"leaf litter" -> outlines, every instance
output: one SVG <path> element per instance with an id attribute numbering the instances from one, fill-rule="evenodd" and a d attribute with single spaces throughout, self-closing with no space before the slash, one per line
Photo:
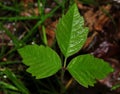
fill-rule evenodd
<path id="1" fill-rule="evenodd" d="M 85 21 L 85 26 L 88 26 L 90 31 L 89 33 L 90 33 L 86 42 L 82 50 L 84 51 L 82 52 L 90 53 L 96 56 L 97 57 L 104 59 L 104 60 L 109 62 L 115 70 L 115 71 L 106 78 L 98 82 L 103 85 L 99 86 L 95 86 L 98 88 L 102 86 L 110 88 L 115 85 L 120 83 L 120 48 L 119 50 L 120 46 L 120 4 L 111 0 L 106 0 L 105 2 L 102 0 L 101 1 L 97 0 L 101 3 L 100 7 L 96 6 L 81 4 L 83 3 L 78 2 L 78 7 L 80 12 L 83 16 L 86 22 Z M 58 19 L 61 15 L 61 13 L 59 11 L 51 18 L 46 19 L 45 23 L 47 37 L 48 41 L 48 45 L 51 46 L 54 44 L 55 38 L 55 33 L 54 31 L 56 27 L 58 20 Z M 30 27 L 29 25 L 25 25 L 23 22 L 19 21 L 17 21 L 15 28 L 13 24 L 8 22 L 4 23 L 4 25 L 7 29 L 11 31 L 12 34 L 16 34 L 19 37 L 24 37 L 27 32 L 29 32 Z M 0 47 L 1 49 L 2 45 L 7 45 L 8 47 L 11 40 L 10 37 L 1 31 L 0 34 Z M 34 11 L 34 15 L 39 15 L 38 11 L 38 7 L 32 7 L 25 10 L 20 13 L 21 16 L 31 16 Z M 120 89 L 119 88 L 113 92 L 107 89 L 104 91 L 102 91 L 107 93 L 105 94 L 118 94 L 120 93 Z M 51 6 L 45 10 L 46 12 L 44 13 L 49 13 L 54 6 L 56 6 L 56 3 L 54 2 L 50 2 L 50 0 L 49 1 L 49 2 Z M 25 1 L 27 0 L 20 0 L 23 2 L 24 6 L 24 7 L 28 7 L 28 2 L 31 3 L 31 2 L 35 4 L 36 2 L 33 0 Z M 35 42 L 39 43 L 41 42 L 39 34 L 37 34 L 33 37 L 36 37 Z M 36 22 L 37 21 L 29 21 L 25 23 L 31 22 L 33 26 Z M 92 91 L 94 91 L 93 87 L 90 91 L 93 94 L 99 94 Z M 113 2 L 109 4 L 104 3 L 108 1 Z M 4 34 L 4 42 L 2 42 L 2 37 Z M 38 26 L 38 30 L 41 31 L 41 28 L 39 27 Z M 85 94 L 85 91 L 82 93 L 80 94 Z M 18 31 L 19 29 L 19 32 L 16 32 Z M 14 31 L 15 30 L 16 28 L 16 31 Z M 57 18 L 56 16 L 57 14 Z"/>

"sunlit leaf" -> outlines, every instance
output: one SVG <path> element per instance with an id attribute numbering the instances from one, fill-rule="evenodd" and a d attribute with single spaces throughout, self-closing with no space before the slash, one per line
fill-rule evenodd
<path id="1" fill-rule="evenodd" d="M 48 47 L 41 45 L 42 46 L 34 45 L 29 45 L 24 47 L 20 49 L 19 48 L 19 52 L 23 59 L 23 63 L 29 66 L 30 67 L 26 70 L 34 76 L 36 76 L 37 79 L 45 78 L 50 76 L 54 74 L 60 69 L 62 65 L 61 66 L 61 61 L 59 57 L 55 51 Z"/>
<path id="2" fill-rule="evenodd" d="M 77 7 L 75 3 L 69 10 L 59 21 L 58 26 L 57 24 L 56 35 L 57 41 L 60 48 L 65 57 L 68 57 L 74 54 L 80 50 L 84 44 L 86 40 L 88 32 L 88 28 L 84 27 L 84 20 L 82 16 L 81 17 L 77 8 Z"/>
<path id="3" fill-rule="evenodd" d="M 80 55 L 82 56 L 78 56 L 73 59 L 69 64 L 67 68 L 70 73 L 77 82 L 85 87 L 92 86 L 94 86 L 94 84 L 96 81 L 97 78 L 98 80 L 101 79 L 105 78 L 110 72 L 113 72 L 113 70 L 109 64 L 101 59 L 96 58 L 91 55 Z"/>

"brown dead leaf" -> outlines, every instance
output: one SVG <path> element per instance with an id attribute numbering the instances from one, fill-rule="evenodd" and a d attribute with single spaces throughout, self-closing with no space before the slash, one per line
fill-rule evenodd
<path id="1" fill-rule="evenodd" d="M 23 11 L 20 13 L 21 14 L 21 16 L 31 16 L 31 15 L 39 15 L 39 10 L 38 10 L 38 7 L 36 6 L 37 3 L 35 2 L 35 0 L 21 0 L 22 3 L 23 3 L 24 11 Z M 34 7 L 29 7 L 29 4 L 33 4 L 34 5 Z M 35 6 L 36 6 L 36 7 Z"/>
<path id="2" fill-rule="evenodd" d="M 34 0 L 21 0 L 22 3 L 23 1 L 24 7 L 28 7 L 29 2 L 30 3 L 34 3 Z"/>
<path id="3" fill-rule="evenodd" d="M 103 31 L 103 29 L 104 25 L 111 19 L 100 9 L 103 9 L 109 12 L 111 8 L 111 5 L 107 5 L 106 6 L 102 6 L 102 7 L 98 9 L 100 10 L 95 11 L 94 8 L 89 8 L 83 15 L 85 19 L 87 27 L 88 26 L 90 30 L 91 31 Z"/>
<path id="4" fill-rule="evenodd" d="M 38 8 L 29 8 L 31 9 L 26 9 L 28 10 L 23 11 L 20 13 L 22 17 L 23 16 L 28 16 L 28 17 L 32 15 L 34 15 L 38 16 L 39 15 L 39 11 Z"/>
<path id="5" fill-rule="evenodd" d="M 46 25 L 45 24 L 46 28 L 46 31 L 48 43 L 48 46 L 52 46 L 52 45 L 54 42 L 55 36 L 55 32 L 54 32 L 56 28 L 56 25 L 58 21 L 53 21 L 52 23 L 51 19 L 47 19 L 46 23 L 45 21 Z"/>
<path id="6" fill-rule="evenodd" d="M 100 15 L 96 24 L 94 24 L 94 29 L 98 31 L 102 31 L 103 30 L 103 26 L 111 19 L 102 11 L 102 9 L 106 11 L 110 11 L 111 7 L 111 5 L 106 5 L 108 6 L 104 6 L 99 10 L 101 11 L 100 14 L 102 15 Z"/>
<path id="7" fill-rule="evenodd" d="M 0 94 L 4 94 L 4 93 L 0 91 Z"/>
<path id="8" fill-rule="evenodd" d="M 57 22 L 58 23 L 57 19 L 56 21 L 53 21 L 49 18 L 45 21 L 44 26 L 45 24 L 45 29 L 47 38 L 47 42 L 48 46 L 52 46 L 54 42 L 55 36 L 55 32 Z M 40 26 L 39 29 L 41 31 L 42 28 Z M 42 33 L 42 32 L 39 33 L 43 34 Z"/>
<path id="9" fill-rule="evenodd" d="M 84 49 L 89 48 L 87 47 L 91 44 L 95 37 L 98 33 L 99 32 L 94 32 L 91 36 L 87 38 L 86 42 L 83 48 Z"/>

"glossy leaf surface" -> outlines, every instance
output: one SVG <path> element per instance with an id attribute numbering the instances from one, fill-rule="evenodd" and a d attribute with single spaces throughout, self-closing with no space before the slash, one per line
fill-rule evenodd
<path id="1" fill-rule="evenodd" d="M 102 79 L 106 77 L 109 73 L 113 71 L 113 70 L 109 64 L 101 59 L 96 58 L 91 55 L 80 55 L 82 56 L 78 56 L 73 59 L 69 64 L 67 68 L 70 73 L 77 82 L 85 87 L 92 86 L 94 86 L 94 84 L 96 81 L 96 79 Z"/>
<path id="2" fill-rule="evenodd" d="M 74 4 L 66 14 L 66 15 L 63 16 L 59 21 L 58 26 L 57 24 L 56 35 L 57 41 L 60 48 L 65 57 L 68 57 L 74 54 L 80 50 L 84 44 L 86 40 L 88 32 L 88 28 L 84 27 L 84 20 L 82 16 L 81 17 L 77 8 L 76 4 Z"/>
<path id="3" fill-rule="evenodd" d="M 23 59 L 23 63 L 29 66 L 30 67 L 26 70 L 33 75 L 31 76 L 36 76 L 37 79 L 45 78 L 50 76 L 54 74 L 62 67 L 60 58 L 59 57 L 55 51 L 48 47 L 35 45 L 29 45 L 24 47 L 20 49 L 19 48 L 19 52 Z"/>

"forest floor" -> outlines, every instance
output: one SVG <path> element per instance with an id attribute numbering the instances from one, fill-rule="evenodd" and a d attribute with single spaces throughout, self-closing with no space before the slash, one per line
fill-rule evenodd
<path id="1" fill-rule="evenodd" d="M 41 26 L 44 25 L 47 36 L 48 46 L 53 47 L 54 44 L 55 46 L 55 32 L 54 32 L 59 19 L 62 15 L 64 13 L 69 9 L 69 4 L 70 4 L 69 0 L 64 1 L 64 5 L 62 8 L 62 4 L 59 4 L 63 1 L 61 0 L 42 0 L 43 4 L 43 9 L 41 9 L 42 12 L 39 11 L 38 3 L 37 0 L 22 0 L 18 1 L 12 0 L 0 0 L 0 52 L 1 50 L 0 57 L 0 71 L 4 69 L 5 68 L 9 68 L 19 79 L 25 83 L 27 88 L 30 90 L 31 94 L 48 94 L 46 93 L 39 93 L 38 86 L 42 86 L 42 83 L 37 84 L 39 80 L 33 80 L 33 79 L 30 75 L 30 74 L 25 73 L 26 66 L 22 64 L 20 55 L 17 53 L 17 49 L 21 47 L 21 44 L 31 44 L 35 43 L 40 45 L 44 42 L 42 42 L 41 33 L 42 29 Z M 85 44 L 80 52 L 83 53 L 89 53 L 99 58 L 101 58 L 108 62 L 115 70 L 114 72 L 104 79 L 99 81 L 98 82 L 95 86 L 96 87 L 85 88 L 81 86 L 74 81 L 73 82 L 67 91 L 67 94 L 120 94 L 120 88 L 114 89 L 116 90 L 111 90 L 112 87 L 116 85 L 120 85 L 120 3 L 112 1 L 113 0 L 95 0 L 98 2 L 94 4 L 90 3 L 86 4 L 84 4 L 76 0 L 80 14 L 84 17 L 85 23 L 85 27 L 86 25 L 89 29 L 89 34 L 87 40 Z M 0 85 L 0 94 L 15 94 L 13 93 L 6 93 L 4 92 L 8 89 L 3 88 L 2 89 Z M 0 81 L 6 82 L 10 83 L 9 80 L 5 79 L 1 73 L 0 74 Z M 50 81 L 55 78 L 53 76 L 49 79 L 42 80 L 44 85 L 45 83 L 46 85 L 46 81 Z M 55 82 L 50 82 L 54 85 L 56 85 Z M 35 85 L 35 87 L 32 86 Z M 55 2 L 58 1 L 60 2 Z"/>

